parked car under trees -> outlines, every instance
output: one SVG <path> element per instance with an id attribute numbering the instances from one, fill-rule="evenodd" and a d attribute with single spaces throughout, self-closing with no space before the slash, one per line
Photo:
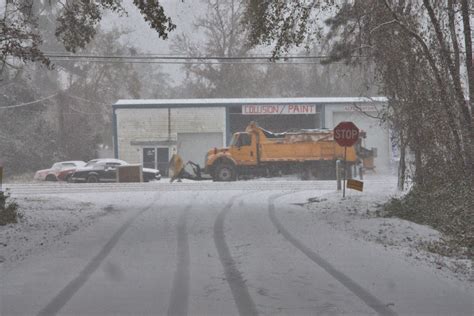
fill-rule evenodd
<path id="1" fill-rule="evenodd" d="M 83 161 L 65 161 L 59 162 L 53 164 L 51 168 L 36 171 L 34 176 L 34 180 L 45 181 L 67 181 L 70 176 L 79 168 L 83 167 L 87 164 Z"/>

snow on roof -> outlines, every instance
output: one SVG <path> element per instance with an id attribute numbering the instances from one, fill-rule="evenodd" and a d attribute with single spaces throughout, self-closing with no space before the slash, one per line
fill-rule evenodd
<path id="1" fill-rule="evenodd" d="M 99 162 L 104 163 L 120 163 L 125 162 L 125 161 L 113 158 L 96 158 L 98 159 L 93 159 L 88 161 L 88 163 L 94 162 L 97 163 Z"/>
<path id="2" fill-rule="evenodd" d="M 326 104 L 330 103 L 334 104 L 341 103 L 358 103 L 381 102 L 387 102 L 387 98 L 383 97 L 306 97 L 302 98 L 226 98 L 204 99 L 122 99 L 117 101 L 114 105 L 114 107 L 130 106 L 150 106 L 157 105 L 155 106 L 177 105 L 181 106 L 190 105 L 223 105 L 262 104 L 277 104 L 300 103 L 300 104 L 307 103 L 313 103 Z"/>

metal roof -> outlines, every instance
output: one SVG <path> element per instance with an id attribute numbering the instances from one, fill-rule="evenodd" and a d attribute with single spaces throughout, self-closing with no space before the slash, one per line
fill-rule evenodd
<path id="1" fill-rule="evenodd" d="M 183 107 L 216 106 L 254 105 L 277 104 L 336 104 L 359 103 L 373 103 L 371 102 L 382 103 L 387 102 L 387 98 L 383 97 L 306 97 L 302 98 L 224 98 L 202 99 L 122 99 L 117 101 L 113 106 L 114 109 L 125 108 L 141 108 L 164 107 L 172 106 L 173 107 Z"/>

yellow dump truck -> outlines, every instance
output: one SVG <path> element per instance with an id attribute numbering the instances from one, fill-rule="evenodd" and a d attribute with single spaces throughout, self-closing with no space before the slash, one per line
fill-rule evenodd
<path id="1" fill-rule="evenodd" d="M 206 156 L 206 164 L 202 171 L 199 166 L 199 177 L 203 174 L 208 174 L 215 181 L 234 181 L 240 178 L 248 178 L 258 176 L 278 176 L 286 174 L 299 174 L 304 179 L 336 179 L 336 160 L 344 160 L 344 147 L 339 146 L 333 139 L 333 134 L 331 130 L 301 130 L 282 133 L 272 133 L 260 127 L 255 123 L 251 123 L 244 132 L 234 133 L 229 147 L 223 148 L 216 148 L 209 150 Z M 347 173 L 350 177 L 352 167 L 361 161 L 360 153 L 363 152 L 360 140 L 356 145 L 347 148 L 346 159 L 346 167 Z M 170 164 L 173 174 L 178 175 L 181 169 L 175 168 Z M 183 170 L 182 177 L 193 178 L 190 173 Z M 196 164 L 194 164 L 194 171 L 196 171 Z M 364 149 L 366 154 L 369 151 Z"/>

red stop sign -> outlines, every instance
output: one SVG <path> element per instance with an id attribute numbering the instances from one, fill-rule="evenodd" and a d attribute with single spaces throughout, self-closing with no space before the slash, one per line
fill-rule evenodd
<path id="1" fill-rule="evenodd" d="M 355 144 L 357 141 L 359 137 L 359 130 L 357 126 L 352 122 L 340 122 L 334 129 L 334 138 L 337 143 L 341 146 L 345 147 L 349 147 Z"/>

